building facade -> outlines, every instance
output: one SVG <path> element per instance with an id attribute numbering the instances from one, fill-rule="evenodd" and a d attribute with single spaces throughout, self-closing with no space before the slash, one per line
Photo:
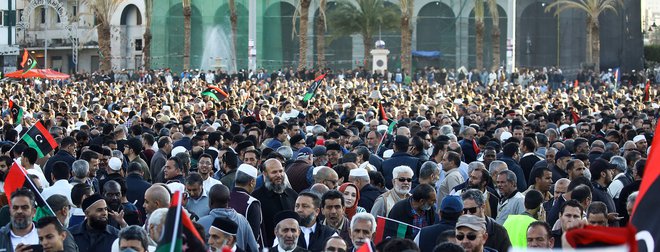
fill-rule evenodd
<path id="1" fill-rule="evenodd" d="M 15 40 L 15 22 L 16 4 L 14 0 L 6 0 L 4 1 L 0 1 L 0 71 L 2 74 L 16 70 L 17 57 L 19 54 L 19 47 Z"/>
<path id="2" fill-rule="evenodd" d="M 99 53 L 93 12 L 79 0 L 15 0 L 18 24 L 24 16 L 25 28 L 19 25 L 14 38 L 21 49 L 26 48 L 36 56 L 40 67 L 51 67 L 65 72 L 82 71 L 95 71 L 103 57 L 111 57 L 113 69 L 137 69 L 142 66 L 144 22 L 150 17 L 152 34 L 151 55 L 152 68 L 172 68 L 177 71 L 183 69 L 183 11 L 181 0 L 160 0 L 154 5 L 152 13 L 146 13 L 143 0 L 123 0 L 113 11 L 111 21 L 112 54 L 108 56 Z M 219 67 L 230 71 L 248 68 L 250 49 L 255 55 L 257 67 L 272 70 L 297 66 L 299 48 L 297 34 L 293 34 L 296 0 L 236 0 L 237 20 L 237 34 L 232 34 L 228 0 L 193 0 L 192 4 L 190 62 L 193 69 L 215 69 Z M 483 61 L 486 68 L 507 67 L 515 66 L 538 68 L 548 66 L 558 66 L 563 69 L 579 69 L 586 56 L 585 15 L 579 11 L 567 10 L 557 17 L 544 9 L 552 0 L 497 0 L 498 23 L 500 28 L 499 41 L 493 42 L 493 19 L 486 5 Z M 466 67 L 471 70 L 476 64 L 476 38 L 473 0 L 416 0 L 412 20 L 412 51 L 437 52 L 438 57 L 413 57 L 413 67 L 434 66 L 452 68 Z M 607 13 L 601 16 L 601 66 L 628 69 L 641 69 L 642 47 L 640 2 L 626 0 L 619 13 Z M 322 34 L 316 28 L 315 22 L 321 14 L 317 1 L 311 1 L 308 30 L 304 32 L 308 38 L 307 55 L 307 68 L 317 65 L 318 52 L 315 37 L 326 36 L 325 52 L 326 66 L 336 69 L 352 69 L 365 63 L 363 42 L 360 34 L 335 38 L 330 36 L 332 27 Z M 401 51 L 400 30 L 383 30 L 372 39 L 385 41 L 389 52 L 388 68 L 393 71 L 400 67 Z M 500 62 L 493 62 L 493 46 L 499 44 Z M 250 41 L 250 19 L 254 22 L 254 41 Z M 398 7 L 398 0 L 386 0 L 386 6 Z M 333 1 L 328 1 L 326 12 L 330 12 L 337 4 Z M 66 11 L 67 18 L 62 17 L 62 10 Z"/>

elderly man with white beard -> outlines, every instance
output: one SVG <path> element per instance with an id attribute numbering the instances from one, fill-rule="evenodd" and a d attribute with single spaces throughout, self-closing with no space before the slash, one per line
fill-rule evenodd
<path id="1" fill-rule="evenodd" d="M 284 210 L 294 210 L 295 203 L 298 195 L 294 190 L 287 186 L 286 177 L 282 163 L 278 160 L 273 158 L 267 160 L 263 163 L 264 167 L 263 178 L 264 176 L 264 185 L 252 193 L 252 196 L 259 200 L 262 206 L 263 221 L 265 233 L 263 234 L 265 246 L 270 248 L 275 237 L 274 229 L 276 224 L 274 220 L 275 214 Z"/>
<path id="2" fill-rule="evenodd" d="M 386 192 L 380 195 L 375 201 L 373 206 L 371 210 L 371 214 L 375 217 L 380 216 L 387 216 L 394 205 L 398 202 L 409 198 L 411 194 L 410 193 L 412 182 L 413 175 L 413 170 L 408 166 L 402 165 L 394 168 L 392 172 L 393 180 L 392 178 L 393 189 Z"/>

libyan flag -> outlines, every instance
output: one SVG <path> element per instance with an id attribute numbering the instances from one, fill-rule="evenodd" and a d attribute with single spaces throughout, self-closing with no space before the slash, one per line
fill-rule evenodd
<path id="1" fill-rule="evenodd" d="M 322 80 L 325 78 L 326 74 L 322 74 L 314 79 L 314 81 L 310 87 L 309 87 L 307 92 L 304 96 L 303 98 L 303 102 L 306 103 L 310 101 L 314 96 L 316 92 L 321 84 Z"/>
<path id="2" fill-rule="evenodd" d="M 36 221 L 43 217 L 48 216 L 54 216 L 53 212 L 51 208 L 46 201 L 41 195 L 27 175 L 27 173 L 25 169 L 16 163 L 14 162 L 9 170 L 7 175 L 5 179 L 4 190 L 8 201 L 11 205 L 11 194 L 15 191 L 21 188 L 25 188 L 31 190 L 35 195 L 36 208 L 36 212 L 35 216 L 33 220 Z"/>
<path id="3" fill-rule="evenodd" d="M 657 212 L 657 207 L 660 203 L 660 168 L 660 127 L 656 127 L 650 153 L 647 160 L 643 177 L 636 200 L 631 217 L 631 222 L 638 232 L 636 235 L 638 242 L 638 251 L 643 252 L 657 251 L 654 244 L 660 244 L 660 216 Z"/>
<path id="4" fill-rule="evenodd" d="M 418 229 L 420 228 L 399 221 L 381 216 L 377 216 L 377 224 L 376 233 L 374 237 L 374 243 L 377 245 L 383 240 L 389 237 L 395 237 L 405 239 L 414 239 L 413 233 L 414 229 Z"/>
<path id="5" fill-rule="evenodd" d="M 13 125 L 16 126 L 20 124 L 23 117 L 23 111 L 21 107 L 17 104 L 11 100 L 9 100 L 9 105 L 8 107 L 13 121 Z"/>
<path id="6" fill-rule="evenodd" d="M 58 145 L 56 141 L 39 120 L 38 122 L 31 127 L 21 138 L 19 142 L 29 147 L 33 148 L 37 151 L 39 158 L 43 157 L 48 153 L 56 148 Z"/>
<path id="7" fill-rule="evenodd" d="M 157 247 L 156 252 L 193 251 L 206 251 L 205 243 L 193 225 L 192 221 L 189 218 L 182 210 L 182 191 L 176 191 L 173 195 L 172 201 L 167 214 L 162 238 Z"/>
<path id="8" fill-rule="evenodd" d="M 209 85 L 201 94 L 201 95 L 210 97 L 216 100 L 217 101 L 221 101 L 227 98 L 229 96 L 228 95 L 225 91 L 218 87 Z"/>

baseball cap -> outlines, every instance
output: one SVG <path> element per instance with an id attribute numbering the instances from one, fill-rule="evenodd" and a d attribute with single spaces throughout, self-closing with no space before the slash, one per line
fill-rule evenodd
<path id="1" fill-rule="evenodd" d="M 325 146 L 319 145 L 320 146 L 315 146 L 312 150 L 312 152 L 315 157 L 322 156 L 327 154 L 327 150 Z"/>
<path id="2" fill-rule="evenodd" d="M 462 227 L 466 227 L 471 229 L 475 231 L 479 231 L 486 230 L 486 221 L 482 218 L 478 217 L 474 215 L 463 215 L 458 218 L 458 221 L 456 225 L 456 228 Z"/>
<path id="3" fill-rule="evenodd" d="M 455 195 L 449 195 L 442 199 L 440 206 L 441 212 L 448 213 L 458 213 L 462 212 L 463 208 L 463 204 L 461 199 L 459 196 Z"/>
<path id="4" fill-rule="evenodd" d="M 589 171 L 593 174 L 598 174 L 603 171 L 611 169 L 617 169 L 617 165 L 612 164 L 606 160 L 601 158 L 597 158 L 595 161 L 590 163 Z"/>

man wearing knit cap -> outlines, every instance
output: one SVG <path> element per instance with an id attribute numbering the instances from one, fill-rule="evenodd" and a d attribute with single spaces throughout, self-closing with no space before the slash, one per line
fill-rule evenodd
<path id="1" fill-rule="evenodd" d="M 299 223 L 300 218 L 298 214 L 292 211 L 288 210 L 284 210 L 276 214 L 274 218 L 275 228 L 275 235 L 277 239 L 278 244 L 270 249 L 270 251 L 277 252 L 304 252 L 309 251 L 303 248 L 297 246 L 299 237 L 301 232 L 300 230 Z"/>
<path id="2" fill-rule="evenodd" d="M 460 246 L 463 247 L 466 252 L 489 252 L 493 250 L 484 246 L 488 237 L 486 230 L 486 221 L 482 218 L 478 217 L 474 215 L 463 215 L 458 218 L 456 226 L 456 239 Z"/>
<path id="3" fill-rule="evenodd" d="M 88 251 L 92 250 L 99 252 L 111 251 L 112 245 L 115 239 L 117 239 L 119 230 L 109 225 L 108 224 L 108 214 L 107 205 L 104 199 L 98 194 L 94 194 L 82 201 L 82 208 L 85 213 L 86 218 L 82 223 L 72 227 L 69 229 L 73 236 L 80 251 Z"/>
<path id="4" fill-rule="evenodd" d="M 235 185 L 230 194 L 230 198 L 229 207 L 235 210 L 241 215 L 245 216 L 258 243 L 262 242 L 261 231 L 261 225 L 263 221 L 261 202 L 250 195 L 254 190 L 256 186 L 256 179 L 258 175 L 258 172 L 256 168 L 248 164 L 241 164 L 236 172 Z"/>
<path id="5" fill-rule="evenodd" d="M 648 146 L 647 141 L 644 135 L 638 135 L 633 138 L 633 142 L 634 142 L 636 146 L 638 151 L 641 153 L 643 157 L 646 157 L 647 149 Z"/>
<path id="6" fill-rule="evenodd" d="M 209 236 L 208 240 L 208 244 L 212 252 L 220 252 L 225 246 L 231 248 L 231 252 L 240 252 L 245 251 L 241 249 L 236 247 L 236 237 L 238 226 L 235 222 L 228 218 L 224 217 L 218 217 L 213 221 L 212 225 L 208 231 Z"/>

